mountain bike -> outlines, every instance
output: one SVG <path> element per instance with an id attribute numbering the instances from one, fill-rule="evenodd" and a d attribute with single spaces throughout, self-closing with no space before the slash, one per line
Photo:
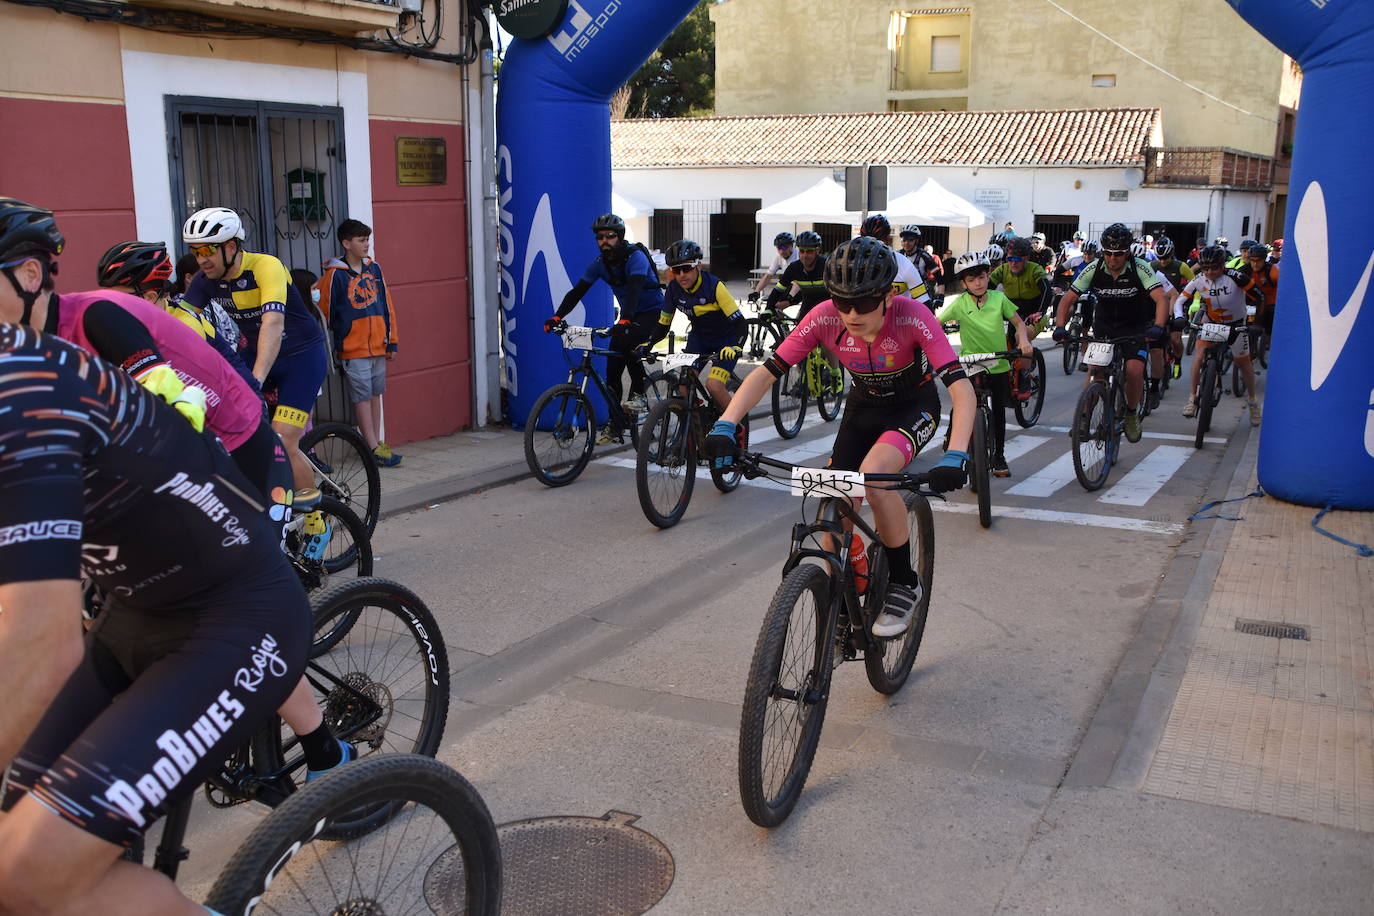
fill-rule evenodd
<path id="1" fill-rule="evenodd" d="M 753 653 L 742 706 L 738 755 L 738 777 L 742 804 L 749 819 L 760 827 L 775 827 L 789 816 L 800 796 L 817 749 L 835 666 L 862 658 L 871 687 L 883 694 L 893 694 L 906 683 L 923 637 L 933 585 L 934 526 L 923 474 L 874 474 L 799 467 L 745 451 L 735 463 L 746 477 L 784 480 L 803 500 L 803 522 L 795 525 L 781 583 L 767 609 Z M 904 491 L 912 560 L 919 576 L 921 597 L 908 630 L 898 637 L 886 641 L 871 635 L 872 623 L 881 612 L 888 584 L 885 552 L 876 532 L 860 515 L 849 497 L 861 495 L 865 486 L 884 485 Z M 860 597 L 853 565 L 851 536 L 842 523 L 847 519 L 868 538 L 868 586 Z M 808 514 L 807 498 L 819 498 L 814 515 Z"/>
<path id="2" fill-rule="evenodd" d="M 305 590 L 310 593 L 327 587 L 334 576 L 349 572 L 360 577 L 372 575 L 374 560 L 368 530 L 360 518 L 344 502 L 321 494 L 316 502 L 308 497 L 293 507 L 292 519 L 286 525 L 282 545 Z M 322 551 L 312 555 L 308 550 L 313 535 L 307 530 L 308 513 L 318 511 L 329 531 L 329 539 Z"/>
<path id="3" fill-rule="evenodd" d="M 680 520 L 690 502 L 698 463 L 709 428 L 720 418 L 722 410 L 700 379 L 700 370 L 717 355 L 676 354 L 659 358 L 665 370 L 675 372 L 676 388 L 650 410 L 638 442 L 635 469 L 636 488 L 641 508 L 648 520 L 659 528 L 673 527 Z M 723 493 L 731 492 L 739 486 L 740 474 L 737 468 L 719 469 L 711 466 L 710 474 L 715 487 Z M 740 382 L 737 376 L 726 383 L 727 390 L 734 391 Z M 747 439 L 748 417 L 741 424 Z"/>
<path id="4" fill-rule="evenodd" d="M 1195 439 L 1195 448 L 1202 448 L 1205 436 L 1210 428 L 1213 411 L 1221 399 L 1224 378 L 1229 362 L 1234 367 L 1234 360 L 1230 351 L 1231 345 L 1245 329 L 1241 325 L 1205 322 L 1198 329 L 1198 340 L 1210 342 L 1202 356 L 1196 400 L 1197 411 Z M 1238 373 L 1239 368 L 1232 369 Z"/>
<path id="5" fill-rule="evenodd" d="M 1071 432 L 1073 462 L 1076 476 L 1080 485 L 1090 492 L 1100 489 L 1106 481 L 1112 466 L 1117 460 L 1126 417 L 1129 412 L 1125 392 L 1125 346 L 1140 345 L 1140 336 L 1127 336 L 1108 340 L 1081 339 L 1084 364 L 1088 366 L 1092 379 L 1080 395 L 1075 409 Z M 1141 404 L 1136 409 L 1137 416 L 1142 416 L 1147 397 L 1142 391 Z"/>
<path id="6" fill-rule="evenodd" d="M 380 506 L 380 475 L 374 456 L 361 435 L 353 427 L 343 423 L 330 422 L 313 426 L 302 435 L 300 449 L 314 469 L 317 486 L 324 495 L 344 503 L 362 520 L 369 536 L 375 532 Z"/>
<path id="7" fill-rule="evenodd" d="M 597 338 L 611 338 L 612 328 L 597 328 L 562 325 L 556 331 L 562 339 L 564 357 L 570 366 L 567 381 L 550 387 L 534 403 L 524 428 L 524 450 L 527 463 L 534 477 L 549 487 L 564 486 L 574 481 L 590 462 L 598 432 L 598 418 L 588 391 L 589 383 L 605 403 L 610 436 L 617 443 L 624 444 L 627 434 L 631 444 L 637 444 L 639 426 L 636 414 L 623 409 L 618 399 L 612 395 L 604 376 L 592 358 L 624 355 L 594 344 Z M 580 361 L 569 355 L 574 351 L 582 353 Z"/>
<path id="8" fill-rule="evenodd" d="M 999 362 L 1022 356 L 1018 348 L 994 353 L 961 355 L 959 359 L 974 386 L 977 402 L 977 407 L 970 446 L 970 462 L 969 487 L 977 496 L 979 521 L 982 527 L 989 528 L 992 520 L 990 500 L 990 468 L 995 449 L 992 433 L 993 411 L 989 370 Z M 1013 374 L 1017 371 L 1013 368 L 1009 372 Z"/>
<path id="9" fill-rule="evenodd" d="M 1046 363 L 1043 353 L 1032 346 L 1032 357 L 1022 357 L 1017 347 L 1014 333 L 1008 324 L 1007 335 L 1007 351 L 1015 351 L 1015 358 L 1031 360 L 1031 367 L 1026 370 L 1019 370 L 1013 365 L 1010 380 L 1010 402 L 1019 425 L 1023 428 L 1030 428 L 1037 423 L 1043 408 L 1046 390 L 1047 376 Z M 1027 318 L 1028 338 L 1033 342 L 1049 323 L 1049 313 L 1035 313 Z"/>
<path id="10" fill-rule="evenodd" d="M 1248 339 L 1248 352 L 1251 357 L 1252 368 L 1257 372 L 1259 367 L 1267 367 L 1268 337 L 1263 328 L 1255 319 L 1258 309 L 1254 306 L 1247 306 L 1247 316 L 1244 331 Z M 1247 395 L 1247 387 L 1241 366 L 1233 358 L 1231 372 L 1231 390 L 1237 398 Z"/>

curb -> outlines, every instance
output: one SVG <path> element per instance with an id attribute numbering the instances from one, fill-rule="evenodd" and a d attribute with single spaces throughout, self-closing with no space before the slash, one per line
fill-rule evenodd
<path id="1" fill-rule="evenodd" d="M 1061 786 L 1068 788 L 1096 787 L 1137 788 L 1142 784 L 1169 716 L 1210 594 L 1234 529 L 1231 523 L 1218 520 L 1196 520 L 1180 541 L 1135 635 L 1122 657 L 1078 747 Z M 1219 466 L 1199 504 L 1245 494 L 1247 480 L 1255 464 L 1258 438 L 1242 410 Z M 1195 553 L 1184 548 L 1192 537 L 1202 541 L 1202 548 Z"/>

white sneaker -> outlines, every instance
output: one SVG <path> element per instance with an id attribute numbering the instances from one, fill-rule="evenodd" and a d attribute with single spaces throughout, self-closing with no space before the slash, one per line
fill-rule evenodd
<path id="1" fill-rule="evenodd" d="M 1183 409 L 1182 413 L 1185 418 L 1191 418 L 1196 416 L 1197 412 L 1197 407 L 1196 398 L 1190 396 L 1187 403 Z"/>
<path id="2" fill-rule="evenodd" d="M 873 624 L 872 631 L 875 637 L 886 639 L 900 636 L 910 627 L 914 611 L 920 600 L 920 586 L 913 587 L 890 581 L 888 591 L 882 612 Z"/>
<path id="3" fill-rule="evenodd" d="M 609 424 L 599 429 L 595 444 L 603 446 L 613 444 L 617 441 Z"/>
<path id="4" fill-rule="evenodd" d="M 625 411 L 634 413 L 648 411 L 648 402 L 643 395 L 632 395 L 623 402 L 622 406 Z"/>
<path id="5" fill-rule="evenodd" d="M 1258 402 L 1252 399 L 1248 401 L 1248 407 L 1251 425 L 1257 427 L 1261 424 L 1262 415 L 1261 408 Z"/>

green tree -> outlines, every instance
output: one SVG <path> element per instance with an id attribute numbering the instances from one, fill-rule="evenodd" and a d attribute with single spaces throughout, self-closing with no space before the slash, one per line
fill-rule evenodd
<path id="1" fill-rule="evenodd" d="M 709 17 L 708 9 L 716 0 L 701 0 L 697 5 L 646 62 L 627 82 L 612 100 L 612 117 L 654 117 L 711 116 L 714 111 L 714 26 Z"/>

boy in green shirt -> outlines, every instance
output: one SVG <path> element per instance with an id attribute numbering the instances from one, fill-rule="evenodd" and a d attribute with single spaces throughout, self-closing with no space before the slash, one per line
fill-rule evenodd
<path id="1" fill-rule="evenodd" d="M 942 322 L 959 321 L 960 354 L 1001 352 L 1006 348 L 1005 322 L 1011 322 L 1022 355 L 1031 356 L 1032 349 L 1025 324 L 1018 313 L 1016 304 L 1000 291 L 989 290 L 991 265 L 982 251 L 970 251 L 960 256 L 955 263 L 955 275 L 966 291 L 947 302 L 937 317 Z M 1010 404 L 1009 363 L 1000 359 L 987 370 L 986 380 L 991 396 L 994 455 L 990 469 L 996 477 L 1010 477 L 1010 471 L 1004 456 L 1006 424 L 1005 411 Z"/>

